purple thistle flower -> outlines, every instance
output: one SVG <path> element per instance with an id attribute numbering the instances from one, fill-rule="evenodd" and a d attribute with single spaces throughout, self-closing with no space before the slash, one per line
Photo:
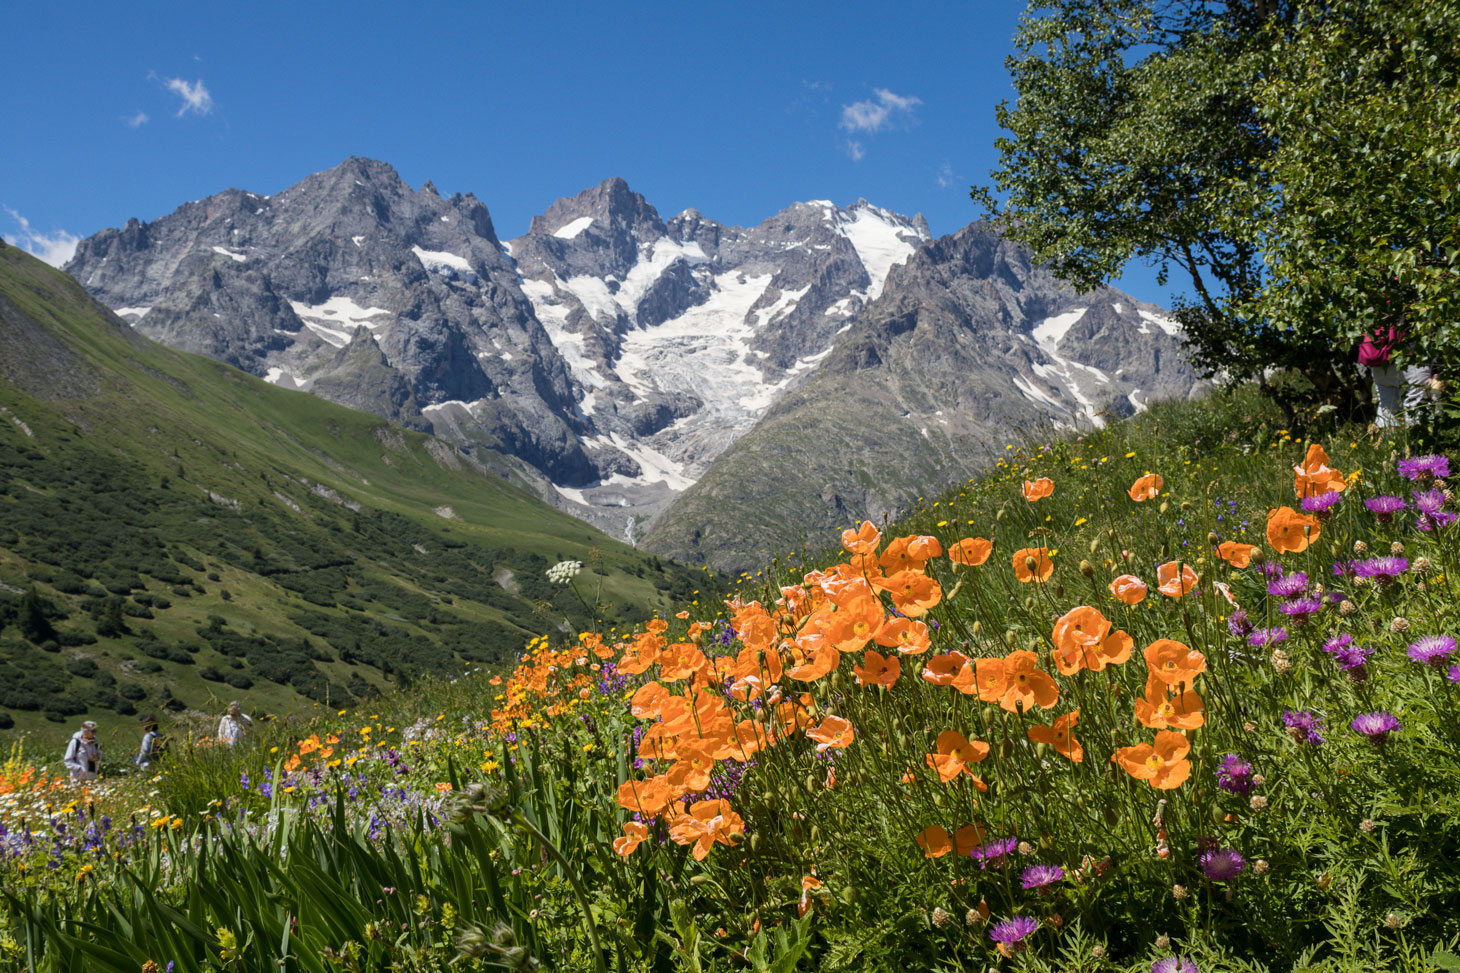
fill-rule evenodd
<path id="1" fill-rule="evenodd" d="M 1321 720 L 1313 713 L 1306 711 L 1297 711 L 1285 710 L 1282 719 L 1290 734 L 1297 742 L 1317 745 L 1324 742 L 1324 738 L 1321 734 L 1323 727 Z"/>
<path id="2" fill-rule="evenodd" d="M 1253 630 L 1253 626 L 1246 611 L 1242 609 L 1236 609 L 1228 619 L 1228 627 L 1233 636 L 1240 639 L 1245 639 Z"/>
<path id="3" fill-rule="evenodd" d="M 1301 598 L 1294 599 L 1280 606 L 1279 610 L 1290 617 L 1295 624 L 1302 625 L 1323 608 L 1323 599 L 1311 596 Z"/>
<path id="4" fill-rule="evenodd" d="M 1335 660 L 1353 682 L 1362 682 L 1367 676 L 1366 662 L 1373 651 L 1355 645 L 1343 647 L 1332 654 Z"/>
<path id="5" fill-rule="evenodd" d="M 1440 511 L 1445 502 L 1445 495 L 1438 489 L 1433 487 L 1425 491 L 1414 491 L 1412 495 L 1414 499 L 1416 508 L 1421 514 L 1432 516 Z"/>
<path id="6" fill-rule="evenodd" d="M 1248 643 L 1255 647 L 1261 647 L 1286 641 L 1288 637 L 1287 631 L 1281 627 L 1257 628 L 1248 636 Z"/>
<path id="7" fill-rule="evenodd" d="M 1225 882 L 1233 880 L 1243 871 L 1245 864 L 1243 856 L 1234 849 L 1224 848 L 1203 853 L 1200 860 L 1203 873 L 1209 880 Z"/>
<path id="8" fill-rule="evenodd" d="M 1019 839 L 1012 837 L 1007 838 L 995 839 L 974 848 L 969 854 L 972 859 L 980 862 L 980 868 L 995 867 L 1002 867 L 1007 864 L 1008 857 L 1017 849 Z"/>
<path id="9" fill-rule="evenodd" d="M 1013 918 L 997 923 L 991 928 L 989 934 L 991 939 L 1005 947 L 1016 947 L 1026 938 L 1037 930 L 1038 924 L 1034 918 L 1027 916 L 1017 916 Z"/>
<path id="10" fill-rule="evenodd" d="M 1390 495 L 1382 495 L 1365 500 L 1364 505 L 1374 514 L 1379 523 L 1387 523 L 1393 520 L 1395 514 L 1406 509 L 1408 504 L 1402 497 Z"/>
<path id="11" fill-rule="evenodd" d="M 1460 683 L 1460 665 L 1451 665 L 1447 671 L 1446 676 L 1447 680 L 1452 683 Z"/>
<path id="12" fill-rule="evenodd" d="M 1353 637 L 1346 633 L 1339 633 L 1334 636 L 1323 645 L 1323 651 L 1332 654 L 1336 653 L 1350 645 L 1353 641 Z"/>
<path id="13" fill-rule="evenodd" d="M 1154 961 L 1151 973 L 1200 973 L 1199 969 L 1193 961 L 1183 956 L 1171 956 Z"/>
<path id="14" fill-rule="evenodd" d="M 1409 645 L 1407 653 L 1410 658 L 1422 664 L 1437 667 L 1444 665 L 1448 656 L 1454 652 L 1457 646 L 1456 639 L 1445 635 L 1425 636 Z"/>
<path id="15" fill-rule="evenodd" d="M 1229 792 L 1247 797 L 1253 786 L 1253 766 L 1235 753 L 1228 753 L 1217 767 L 1218 787 Z"/>
<path id="16" fill-rule="evenodd" d="M 1291 598 L 1301 594 L 1306 591 L 1308 584 L 1308 576 L 1302 571 L 1278 578 L 1269 584 L 1267 590 L 1270 595 L 1283 598 Z"/>
<path id="17" fill-rule="evenodd" d="M 1320 519 L 1330 513 L 1333 507 L 1337 505 L 1342 499 L 1342 493 L 1335 491 L 1330 491 L 1322 494 L 1306 497 L 1301 501 L 1301 509 L 1306 512 L 1320 514 Z"/>
<path id="18" fill-rule="evenodd" d="M 1059 865 L 1050 865 L 1038 864 L 1026 868 L 1021 875 L 1021 885 L 1024 890 L 1042 889 L 1046 886 L 1059 882 L 1064 878 L 1064 871 Z"/>
<path id="19" fill-rule="evenodd" d="M 1388 734 L 1403 729 L 1400 721 L 1390 713 L 1382 711 L 1372 713 L 1362 714 L 1354 718 L 1350 727 L 1357 732 L 1368 737 L 1376 745 L 1382 745 L 1387 742 Z"/>
<path id="20" fill-rule="evenodd" d="M 1355 561 L 1341 559 L 1334 562 L 1332 566 L 1332 572 L 1335 577 L 1345 577 L 1353 574 L 1355 567 Z"/>
<path id="21" fill-rule="evenodd" d="M 1260 567 L 1261 574 L 1270 579 L 1276 578 L 1282 576 L 1283 572 L 1283 568 L 1281 564 L 1275 561 L 1268 560 L 1264 562 Z"/>
<path id="22" fill-rule="evenodd" d="M 1458 514 L 1452 512 L 1438 511 L 1432 514 L 1421 515 L 1417 520 L 1415 526 L 1419 530 L 1429 532 L 1443 527 L 1447 527 L 1456 522 Z"/>
<path id="23" fill-rule="evenodd" d="M 1381 586 L 1387 586 L 1409 569 L 1409 563 L 1406 558 L 1395 556 L 1381 556 L 1360 561 L 1355 563 L 1355 573 L 1358 577 L 1371 578 Z"/>
<path id="24" fill-rule="evenodd" d="M 1399 460 L 1397 466 L 1400 474 L 1411 480 L 1425 482 L 1437 478 L 1447 478 L 1450 474 L 1449 457 L 1433 454 Z"/>

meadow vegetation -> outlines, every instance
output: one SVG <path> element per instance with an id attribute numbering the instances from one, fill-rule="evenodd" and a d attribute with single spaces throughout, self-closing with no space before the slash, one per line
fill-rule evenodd
<path id="1" fill-rule="evenodd" d="M 849 524 L 840 549 L 783 556 L 720 602 L 695 597 L 641 625 L 602 624 L 531 640 L 514 670 L 484 668 L 303 721 L 266 725 L 234 750 L 209 744 L 207 727 L 172 727 L 173 748 L 158 774 L 111 774 L 85 791 L 48 779 L 18 750 L 0 778 L 0 963 L 38 970 L 384 969 L 759 970 L 1423 970 L 1459 968 L 1459 607 L 1450 591 L 1460 563 L 1449 457 L 1421 442 L 1308 419 L 1300 431 L 1251 389 L 1197 403 L 1164 405 L 1108 429 L 1010 445 L 996 469 L 888 524 Z M 569 593 L 583 580 L 570 561 L 543 579 Z"/>

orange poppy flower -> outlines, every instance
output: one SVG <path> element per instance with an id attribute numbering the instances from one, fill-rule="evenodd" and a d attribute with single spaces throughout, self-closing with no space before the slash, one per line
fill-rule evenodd
<path id="1" fill-rule="evenodd" d="M 1197 585 L 1199 578 L 1189 565 L 1176 561 L 1170 561 L 1159 566 L 1157 574 L 1159 591 L 1169 597 L 1178 598 L 1184 595 Z"/>
<path id="2" fill-rule="evenodd" d="M 969 656 L 957 651 L 931 656 L 921 674 L 922 679 L 938 686 L 951 686 L 959 673 L 970 661 Z"/>
<path id="3" fill-rule="evenodd" d="M 962 539 L 948 550 L 948 556 L 953 562 L 967 566 L 977 566 L 982 564 L 990 557 L 993 547 L 992 541 L 981 537 L 971 537 Z"/>
<path id="4" fill-rule="evenodd" d="M 984 842 L 986 837 L 986 832 L 984 826 L 977 824 L 969 824 L 958 829 L 953 836 L 956 856 L 963 858 L 968 857 L 976 847 Z"/>
<path id="5" fill-rule="evenodd" d="M 1152 473 L 1147 473 L 1134 481 L 1128 492 L 1131 499 L 1137 502 L 1143 502 L 1157 496 L 1164 487 L 1164 482 L 1160 474 Z"/>
<path id="6" fill-rule="evenodd" d="M 670 838 L 678 844 L 693 844 L 692 855 L 697 860 L 703 860 L 716 842 L 730 846 L 744 833 L 744 820 L 732 809 L 728 801 L 719 799 L 701 801 L 691 805 L 689 811 L 674 818 L 670 825 Z"/>
<path id="7" fill-rule="evenodd" d="M 862 665 L 853 664 L 853 672 L 859 684 L 890 687 L 899 679 L 901 666 L 900 659 L 894 655 L 889 658 L 869 649 L 865 653 Z"/>
<path id="8" fill-rule="evenodd" d="M 1282 506 L 1271 512 L 1267 524 L 1266 536 L 1273 548 L 1281 552 L 1300 553 L 1321 535 L 1321 525 L 1316 517 L 1299 513 L 1287 506 Z"/>
<path id="9" fill-rule="evenodd" d="M 630 699 L 632 716 L 641 719 L 654 719 L 660 715 L 666 702 L 672 694 L 662 685 L 656 681 L 651 681 L 638 689 Z"/>
<path id="10" fill-rule="evenodd" d="M 805 661 L 788 670 L 786 674 L 794 679 L 805 682 L 812 682 L 820 679 L 836 669 L 840 662 L 840 653 L 834 646 L 828 643 L 824 637 L 798 639 L 795 644 L 798 652 L 805 656 Z"/>
<path id="11" fill-rule="evenodd" d="M 612 846 L 615 853 L 621 856 L 629 856 L 648 835 L 648 828 L 642 823 L 630 820 L 623 825 L 624 836 L 614 839 Z"/>
<path id="12" fill-rule="evenodd" d="M 1314 443 L 1310 445 L 1303 463 L 1294 467 L 1295 475 L 1295 491 L 1299 499 L 1322 494 L 1328 492 L 1341 492 L 1347 488 L 1347 481 L 1342 473 L 1329 467 L 1329 456 L 1319 444 Z"/>
<path id="13" fill-rule="evenodd" d="M 863 521 L 857 530 L 844 530 L 842 534 L 842 544 L 847 551 L 853 554 L 869 554 L 875 551 L 881 539 L 880 531 L 869 521 Z"/>
<path id="14" fill-rule="evenodd" d="M 878 566 L 888 575 L 910 568 L 921 570 L 927 561 L 942 554 L 941 545 L 937 538 L 926 535 L 897 537 L 884 551 L 878 561 Z"/>
<path id="15" fill-rule="evenodd" d="M 1204 703 L 1198 693 L 1189 689 L 1171 696 L 1165 683 L 1153 672 L 1148 678 L 1144 698 L 1136 700 L 1134 705 L 1135 715 L 1144 726 L 1155 729 L 1195 729 L 1205 724 Z"/>
<path id="16" fill-rule="evenodd" d="M 917 617 L 938 604 L 942 596 L 941 586 L 936 581 L 919 570 L 905 569 L 877 582 L 877 587 L 887 591 L 898 611 L 909 617 Z"/>
<path id="17" fill-rule="evenodd" d="M 1132 606 L 1144 600 L 1148 593 L 1148 587 L 1146 583 L 1136 576 L 1126 574 L 1118 577 L 1110 583 L 1109 589 L 1117 600 Z"/>
<path id="18" fill-rule="evenodd" d="M 1175 640 L 1161 639 L 1150 644 L 1143 652 L 1149 671 L 1167 685 L 1191 684 L 1198 675 L 1205 671 L 1206 663 L 1204 655 Z"/>
<path id="19" fill-rule="evenodd" d="M 1009 683 L 1006 663 L 1004 659 L 989 657 L 977 659 L 974 663 L 977 693 L 981 701 L 989 703 L 999 702 L 1008 690 Z"/>
<path id="20" fill-rule="evenodd" d="M 925 652 L 930 646 L 930 633 L 927 625 L 920 621 L 903 617 L 889 616 L 874 637 L 874 641 L 881 646 L 894 648 L 902 655 L 916 655 Z"/>
<path id="21" fill-rule="evenodd" d="M 1033 742 L 1049 745 L 1059 753 L 1076 763 L 1083 762 L 1083 751 L 1081 746 L 1072 734 L 1073 727 L 1078 723 L 1079 709 L 1055 718 L 1052 725 L 1033 725 L 1027 731 L 1027 736 Z"/>
<path id="22" fill-rule="evenodd" d="M 1054 706 L 1058 698 L 1058 686 L 1050 675 L 1037 668 L 1037 655 L 1032 651 L 1021 650 L 1010 653 L 1005 659 L 1005 670 L 1008 683 L 1008 688 L 1000 700 L 1001 707 L 1011 712 L 1018 712 L 1021 705 L 1026 711 L 1031 703 L 1046 709 Z"/>
<path id="23" fill-rule="evenodd" d="M 1054 484 L 1049 478 L 1043 477 L 1033 481 L 1023 481 L 1022 494 L 1027 501 L 1034 502 L 1050 496 L 1054 489 Z"/>
<path id="24" fill-rule="evenodd" d="M 1079 606 L 1069 611 L 1055 623 L 1052 636 L 1056 665 L 1062 675 L 1072 675 L 1085 665 L 1085 648 L 1093 646 L 1098 646 L 1111 628 L 1111 623 L 1096 609 L 1086 606 Z"/>
<path id="25" fill-rule="evenodd" d="M 1256 545 L 1245 544 L 1233 541 L 1226 541 L 1216 546 L 1217 555 L 1234 567 L 1240 569 L 1249 567 L 1252 552 L 1256 550 Z"/>
<path id="26" fill-rule="evenodd" d="M 1148 781 L 1155 789 L 1172 789 L 1181 785 L 1189 777 L 1191 765 L 1185 758 L 1190 749 L 1190 743 L 1182 734 L 1172 731 L 1161 731 L 1156 734 L 1154 744 L 1143 744 L 1118 749 L 1112 756 L 1112 760 L 1124 768 L 1131 776 Z"/>
<path id="27" fill-rule="evenodd" d="M 710 777 L 717 763 L 713 753 L 713 748 L 707 741 L 702 740 L 691 743 L 681 743 L 678 749 L 678 758 L 664 775 L 668 784 L 679 796 L 685 793 L 704 791 L 709 785 Z"/>
<path id="28" fill-rule="evenodd" d="M 301 759 L 297 754 L 293 754 L 283 765 L 283 769 L 287 772 L 291 773 L 297 769 L 301 764 Z"/>
<path id="29" fill-rule="evenodd" d="M 1021 582 L 1043 582 L 1048 580 L 1055 568 L 1046 548 L 1027 548 L 1014 552 L 1012 559 L 1016 579 Z"/>
<path id="30" fill-rule="evenodd" d="M 981 762 L 989 754 L 989 744 L 981 741 L 970 741 L 954 730 L 946 730 L 939 734 L 936 744 L 937 753 L 925 753 L 925 761 L 929 767 L 937 771 L 942 782 L 947 783 L 966 771 L 981 791 L 986 788 L 967 766 Z"/>
<path id="31" fill-rule="evenodd" d="M 638 781 L 627 781 L 618 788 L 617 794 L 618 804 L 629 811 L 651 817 L 657 815 L 668 806 L 670 799 L 670 789 L 665 779 L 661 775 L 644 780 Z"/>
<path id="32" fill-rule="evenodd" d="M 917 844 L 922 848 L 925 858 L 940 858 L 953 850 L 953 843 L 947 830 L 940 826 L 935 825 L 927 828 L 916 837 Z"/>
<path id="33" fill-rule="evenodd" d="M 854 728 L 848 720 L 835 716 L 826 716 L 818 726 L 809 728 L 805 732 L 810 739 L 817 741 L 817 753 L 823 753 L 830 748 L 847 748 L 854 739 Z"/>

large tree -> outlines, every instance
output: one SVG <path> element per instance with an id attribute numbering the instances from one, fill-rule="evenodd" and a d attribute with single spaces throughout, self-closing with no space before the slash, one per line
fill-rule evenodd
<path id="1" fill-rule="evenodd" d="M 1353 364 L 1353 344 L 1390 301 L 1402 316 L 1419 312 L 1416 294 L 1436 287 L 1432 264 L 1423 284 L 1375 269 L 1383 260 L 1343 261 L 1345 284 L 1316 282 L 1359 242 L 1373 251 L 1410 239 L 1393 228 L 1421 223 L 1401 192 L 1379 200 L 1371 221 L 1345 222 L 1342 203 L 1317 227 L 1314 216 L 1335 202 L 1321 192 L 1326 172 L 1345 166 L 1339 191 L 1382 198 L 1382 181 L 1366 155 L 1379 142 L 1398 155 L 1407 146 L 1441 146 L 1447 136 L 1440 98 L 1430 98 L 1424 122 L 1400 122 L 1428 79 L 1453 77 L 1442 64 L 1418 62 L 1444 45 L 1457 0 L 1332 0 L 1034 0 L 1021 23 L 1009 65 L 1018 100 L 998 107 L 1000 167 L 992 174 L 1005 202 L 981 188 L 973 194 L 1002 219 L 1008 231 L 1064 279 L 1084 289 L 1109 281 L 1134 257 L 1159 265 L 1163 281 L 1174 267 L 1190 279 L 1193 296 L 1177 308 L 1193 362 L 1212 375 L 1261 380 L 1273 366 L 1301 371 L 1323 397 L 1341 401 L 1363 390 Z M 1454 161 L 1452 114 L 1450 150 L 1428 155 L 1425 184 L 1437 210 L 1447 211 L 1454 197 L 1440 197 L 1438 174 Z M 1302 300 L 1294 299 L 1293 279 L 1306 282 Z M 1341 109 L 1332 92 L 1352 91 Z M 1445 234 L 1430 232 L 1431 255 Z M 1404 53 L 1381 57 L 1372 52 L 1393 47 Z"/>

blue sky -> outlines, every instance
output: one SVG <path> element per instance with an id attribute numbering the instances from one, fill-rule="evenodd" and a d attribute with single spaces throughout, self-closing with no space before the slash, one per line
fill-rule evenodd
<path id="1" fill-rule="evenodd" d="M 1004 68 L 1021 3 L 972 1 L 888 6 L 856 3 L 438 4 L 7 4 L 0 25 L 11 38 L 0 111 L 8 148 L 0 157 L 0 233 L 35 252 L 60 260 L 75 239 L 135 217 L 153 220 L 183 203 L 231 187 L 270 194 L 356 154 L 388 161 L 415 187 L 430 179 L 445 194 L 472 191 L 489 207 L 501 238 L 517 236 L 552 202 L 616 174 L 668 216 L 690 207 L 726 224 L 755 224 L 795 201 L 823 197 L 844 206 L 861 197 L 907 215 L 922 211 L 936 234 L 951 233 L 980 215 L 966 193 L 996 163 L 994 105 L 1013 94 Z M 1170 303 L 1153 270 L 1133 265 L 1120 285 L 1141 299 Z"/>

